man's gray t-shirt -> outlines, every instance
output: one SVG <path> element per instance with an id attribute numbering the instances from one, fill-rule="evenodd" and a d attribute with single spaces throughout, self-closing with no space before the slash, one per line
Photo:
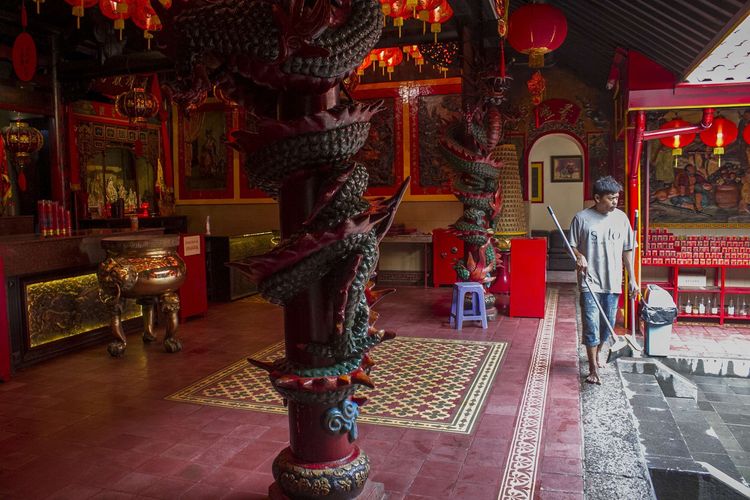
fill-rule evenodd
<path id="1" fill-rule="evenodd" d="M 621 293 L 623 268 L 622 256 L 624 251 L 633 250 L 635 245 L 634 235 L 626 214 L 619 209 L 603 214 L 592 208 L 588 208 L 577 213 L 571 223 L 570 230 L 571 236 L 570 245 L 584 255 L 588 263 L 588 282 L 592 292 L 603 293 Z"/>

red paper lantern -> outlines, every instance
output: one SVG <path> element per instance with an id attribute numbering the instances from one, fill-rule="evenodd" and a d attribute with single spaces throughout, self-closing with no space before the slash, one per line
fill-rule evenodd
<path id="1" fill-rule="evenodd" d="M 162 24 L 160 19 L 151 5 L 151 0 L 136 0 L 135 7 L 132 14 L 132 21 L 144 32 L 143 36 L 147 40 L 148 48 L 150 49 L 151 40 L 153 36 L 152 32 L 162 30 Z"/>
<path id="2" fill-rule="evenodd" d="M 724 153 L 724 147 L 730 144 L 736 140 L 738 133 L 738 128 L 732 121 L 722 117 L 716 117 L 713 121 L 712 126 L 700 133 L 700 138 L 703 143 L 713 148 L 713 152 L 718 158 L 719 167 L 721 164 L 721 157 Z"/>
<path id="3" fill-rule="evenodd" d="M 442 0 L 418 0 L 417 5 L 415 18 L 422 21 L 423 29 L 423 34 L 427 33 L 426 32 L 426 24 L 429 18 L 431 11 L 438 7 L 442 4 Z"/>
<path id="4" fill-rule="evenodd" d="M 150 118 L 156 115 L 159 110 L 159 101 L 150 93 L 141 88 L 135 88 L 116 97 L 115 109 L 121 116 L 128 117 L 133 124 L 143 124 Z"/>
<path id="5" fill-rule="evenodd" d="M 72 15 L 77 18 L 76 22 L 78 30 L 80 28 L 80 20 L 84 15 L 84 9 L 89 8 L 95 6 L 98 2 L 98 0 L 65 0 L 68 4 L 72 6 Z"/>
<path id="6" fill-rule="evenodd" d="M 567 22 L 565 16 L 559 9 L 548 4 L 526 4 L 518 8 L 510 17 L 507 40 L 513 48 L 519 52 L 529 55 L 529 67 L 534 68 L 540 68 L 544 66 L 544 55 L 560 47 L 567 34 Z"/>
<path id="7" fill-rule="evenodd" d="M 130 3 L 136 3 L 132 0 L 99 0 L 99 6 L 102 14 L 110 19 L 114 20 L 114 28 L 120 32 L 120 39 L 122 39 L 122 31 L 124 28 L 124 21 L 130 17 L 132 13 L 130 7 Z"/>
<path id="8" fill-rule="evenodd" d="M 14 158 L 18 162 L 25 163 L 29 160 L 31 155 L 41 149 L 44 143 L 43 137 L 40 131 L 24 122 L 20 121 L 15 121 L 2 130 L 3 139 L 7 150 Z"/>
<path id="9" fill-rule="evenodd" d="M 439 6 L 429 12 L 426 21 L 430 23 L 430 29 L 433 34 L 434 32 L 434 42 L 437 43 L 437 34 L 441 32 L 442 25 L 451 19 L 454 13 L 447 0 L 443 0 Z"/>
<path id="10" fill-rule="evenodd" d="M 682 147 L 683 147 L 693 142 L 697 134 L 693 133 L 685 133 L 659 139 L 664 146 L 672 149 L 672 154 L 675 158 L 675 167 L 677 164 L 677 157 L 682 154 Z M 688 127 L 692 125 L 688 122 L 680 119 L 674 119 L 663 124 L 660 128 L 664 130 Z"/>
<path id="11" fill-rule="evenodd" d="M 393 25 L 398 27 L 399 37 L 401 36 L 401 32 L 405 19 L 412 17 L 413 8 L 409 7 L 408 0 L 393 0 L 391 3 L 391 8 L 389 16 L 393 18 Z"/>
<path id="12" fill-rule="evenodd" d="M 742 136 L 744 141 L 746 145 L 750 145 L 750 123 L 746 123 L 743 130 Z"/>

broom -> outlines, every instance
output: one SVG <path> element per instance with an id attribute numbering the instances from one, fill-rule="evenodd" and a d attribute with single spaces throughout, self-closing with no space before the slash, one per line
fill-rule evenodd
<path id="1" fill-rule="evenodd" d="M 610 348 L 607 358 L 608 363 L 613 361 L 621 357 L 632 357 L 635 351 L 641 351 L 642 349 L 635 339 L 628 336 L 621 336 L 616 334 L 605 313 L 596 296 L 591 290 L 586 275 L 582 280 L 586 292 L 588 292 L 600 313 L 600 318 L 602 318 L 607 327 L 614 342 Z M 566 246 L 570 255 L 575 261 L 576 257 L 570 244 L 567 239 L 551 206 L 547 206 L 548 210 Z"/>

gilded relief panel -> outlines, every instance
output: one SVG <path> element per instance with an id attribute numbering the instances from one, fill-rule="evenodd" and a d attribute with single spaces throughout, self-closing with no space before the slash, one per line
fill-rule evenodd
<path id="1" fill-rule="evenodd" d="M 25 288 L 27 322 L 30 349 L 49 343 L 109 326 L 110 314 L 108 309 L 99 298 L 99 286 L 96 273 L 43 282 L 27 284 Z M 141 307 L 129 298 L 122 316 L 123 321 L 141 316 Z"/>

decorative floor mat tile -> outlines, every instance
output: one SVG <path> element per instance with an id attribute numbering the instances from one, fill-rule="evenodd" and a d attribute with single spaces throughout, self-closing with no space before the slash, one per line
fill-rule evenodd
<path id="1" fill-rule="evenodd" d="M 507 348 L 507 342 L 498 342 L 399 337 L 375 347 L 371 356 L 376 363 L 371 372 L 376 385 L 374 389 L 363 388 L 356 394 L 368 398 L 367 404 L 362 407 L 358 422 L 391 426 L 469 434 L 473 428 Z M 168 400 L 280 414 L 286 413 L 281 397 L 272 389 L 266 372 L 251 365 L 243 359 L 167 397 Z M 249 357 L 270 361 L 283 356 L 283 343 L 279 342 Z"/>

